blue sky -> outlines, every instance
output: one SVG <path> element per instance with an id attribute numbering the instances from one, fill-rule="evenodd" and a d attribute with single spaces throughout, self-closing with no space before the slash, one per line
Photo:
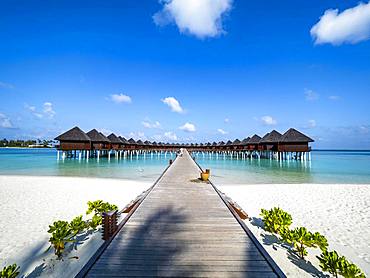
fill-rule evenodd
<path id="1" fill-rule="evenodd" d="M 283 1 L 201 0 L 133 1 L 68 1 L 2 0 L 0 4 L 0 137 L 13 138 L 51 138 L 76 125 L 87 131 L 95 127 L 106 133 L 111 131 L 124 136 L 160 141 L 208 141 L 244 138 L 255 133 L 262 135 L 274 128 L 282 133 L 290 127 L 297 128 L 315 139 L 314 148 L 345 148 L 370 149 L 370 6 L 367 1 L 360 5 L 358 1 Z"/>

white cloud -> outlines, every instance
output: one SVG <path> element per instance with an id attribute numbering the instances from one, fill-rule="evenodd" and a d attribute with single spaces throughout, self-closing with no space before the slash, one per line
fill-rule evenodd
<path id="1" fill-rule="evenodd" d="M 308 89 L 305 89 L 304 91 L 305 99 L 308 101 L 313 101 L 318 100 L 319 96 L 317 93 L 312 90 Z"/>
<path id="2" fill-rule="evenodd" d="M 315 128 L 317 124 L 316 125 L 316 121 L 312 119 L 313 120 L 309 120 L 308 123 L 308 127 L 311 128 Z"/>
<path id="3" fill-rule="evenodd" d="M 224 121 L 224 123 L 229 123 L 230 121 L 230 119 L 229 118 L 225 118 Z"/>
<path id="4" fill-rule="evenodd" d="M 186 33 L 194 35 L 199 38 L 214 37 L 224 33 L 222 22 L 223 16 L 232 8 L 232 0 L 160 0 L 159 2 L 163 4 L 163 9 L 155 14 L 153 18 L 156 25 L 163 26 L 171 23 L 175 23 L 179 29 L 181 33 Z"/>
<path id="5" fill-rule="evenodd" d="M 224 130 L 220 128 L 216 130 L 220 133 L 220 134 L 225 135 L 229 133 L 225 131 Z"/>
<path id="6" fill-rule="evenodd" d="M 49 102 L 45 102 L 43 105 L 43 112 L 47 117 L 52 118 L 54 117 L 56 113 L 53 109 L 53 104 Z"/>
<path id="7" fill-rule="evenodd" d="M 5 114 L 0 113 L 0 127 L 3 128 L 13 128 L 12 122 L 10 120 Z"/>
<path id="8" fill-rule="evenodd" d="M 113 94 L 110 96 L 112 101 L 116 103 L 131 103 L 132 101 L 131 97 L 127 95 L 125 95 L 121 93 L 122 94 Z"/>
<path id="9" fill-rule="evenodd" d="M 340 99 L 340 97 L 336 95 L 331 95 L 330 97 L 329 95 L 329 100 L 335 101 Z"/>
<path id="10" fill-rule="evenodd" d="M 333 10 L 333 9 L 326 10 L 318 22 L 311 28 L 310 32 L 315 41 L 315 44 L 320 44 L 329 43 L 335 45 L 339 45 L 345 43 L 350 43 L 354 44 L 366 40 L 370 38 L 370 2 L 366 3 L 360 3 L 355 7 L 344 10 L 343 12 L 339 13 L 338 9 Z"/>
<path id="11" fill-rule="evenodd" d="M 179 129 L 184 131 L 187 132 L 195 132 L 196 130 L 196 129 L 195 125 L 188 122 L 183 125 L 179 127 Z"/>
<path id="12" fill-rule="evenodd" d="M 264 125 L 275 125 L 277 124 L 277 120 L 275 119 L 271 116 L 266 115 L 266 116 L 261 117 L 261 120 Z"/>
<path id="13" fill-rule="evenodd" d="M 177 141 L 178 139 L 177 135 L 174 133 L 170 131 L 169 132 L 165 132 L 164 135 L 164 137 L 170 140 Z"/>
<path id="14" fill-rule="evenodd" d="M 141 131 L 137 132 L 130 132 L 127 137 L 133 138 L 135 140 L 147 140 L 147 138 L 144 133 L 145 132 L 140 132 Z"/>
<path id="15" fill-rule="evenodd" d="M 167 97 L 161 100 L 161 101 L 169 106 L 172 111 L 175 112 L 180 113 L 184 113 L 184 109 L 181 106 L 179 102 L 176 98 L 172 97 Z"/>
<path id="16" fill-rule="evenodd" d="M 152 123 L 149 121 L 143 121 L 142 124 L 145 128 L 153 129 L 157 128 L 161 128 L 161 125 L 159 121 L 154 121 L 156 122 Z"/>
<path id="17" fill-rule="evenodd" d="M 1 82 L 0 80 L 0 88 L 9 89 L 14 89 L 15 88 L 14 85 L 13 85 L 9 83 Z"/>

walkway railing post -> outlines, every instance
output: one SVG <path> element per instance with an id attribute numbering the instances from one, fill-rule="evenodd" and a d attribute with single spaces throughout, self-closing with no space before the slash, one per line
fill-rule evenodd
<path id="1" fill-rule="evenodd" d="M 118 228 L 118 210 L 113 210 L 115 211 L 106 212 L 102 214 L 102 226 L 103 240 L 109 240 Z"/>

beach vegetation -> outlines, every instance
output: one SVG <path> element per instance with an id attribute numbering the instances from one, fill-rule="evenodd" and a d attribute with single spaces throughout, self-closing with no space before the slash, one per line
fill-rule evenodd
<path id="1" fill-rule="evenodd" d="M 264 228 L 265 230 L 270 232 L 279 234 L 284 231 L 288 229 L 292 223 L 292 216 L 288 213 L 278 207 L 273 207 L 275 208 L 269 209 L 271 210 L 261 209 L 261 215 L 263 218 Z"/>
<path id="2" fill-rule="evenodd" d="M 294 248 L 293 251 L 296 252 L 298 256 L 302 259 L 307 255 L 307 248 L 312 247 L 314 248 L 319 247 L 320 249 L 325 251 L 328 245 L 326 238 L 318 232 L 314 233 L 310 232 L 304 227 L 299 227 L 292 230 L 284 230 L 281 234 L 283 240 L 290 244 L 292 244 Z"/>
<path id="3" fill-rule="evenodd" d="M 82 233 L 82 232 L 89 227 L 88 223 L 82 219 L 82 215 L 75 217 L 69 224 L 69 225 L 71 229 L 75 236 L 76 235 Z"/>
<path id="4" fill-rule="evenodd" d="M 51 224 L 49 227 L 48 233 L 51 233 L 51 237 L 50 237 L 49 241 L 52 245 L 49 247 L 53 247 L 55 255 L 60 259 L 65 249 L 65 245 L 69 242 L 75 241 L 71 239 L 75 236 L 75 235 L 68 222 L 66 221 L 55 221 L 52 226 Z"/>
<path id="5" fill-rule="evenodd" d="M 321 267 L 323 271 L 327 271 L 335 277 L 342 276 L 346 278 L 365 278 L 365 276 L 361 269 L 354 264 L 348 261 L 344 256 L 340 256 L 336 251 L 323 251 L 321 255 L 317 257 L 320 263 L 320 267 Z"/>
<path id="6" fill-rule="evenodd" d="M 15 278 L 19 275 L 20 271 L 20 267 L 16 264 L 12 264 L 12 265 L 5 266 L 1 271 L 0 274 L 0 278 Z"/>
<path id="7" fill-rule="evenodd" d="M 94 213 L 92 218 L 89 222 L 90 229 L 91 228 L 95 230 L 98 226 L 102 224 L 102 214 L 105 212 L 113 211 L 118 209 L 118 206 L 111 204 L 107 202 L 103 202 L 102 200 L 98 200 L 94 201 L 89 201 L 88 204 L 88 209 L 86 212 L 87 215 Z"/>

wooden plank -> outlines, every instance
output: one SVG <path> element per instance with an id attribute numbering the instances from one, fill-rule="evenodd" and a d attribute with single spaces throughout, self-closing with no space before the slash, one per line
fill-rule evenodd
<path id="1" fill-rule="evenodd" d="M 237 219 L 215 190 L 212 184 L 206 183 L 195 183 L 191 181 L 199 176 L 200 170 L 185 149 L 183 156 L 176 159 L 127 221 L 125 225 L 91 266 L 85 277 L 136 277 L 156 276 L 167 277 L 276 277 L 277 273 L 249 235 L 245 232 Z M 279 273 L 279 277 L 285 277 Z"/>

